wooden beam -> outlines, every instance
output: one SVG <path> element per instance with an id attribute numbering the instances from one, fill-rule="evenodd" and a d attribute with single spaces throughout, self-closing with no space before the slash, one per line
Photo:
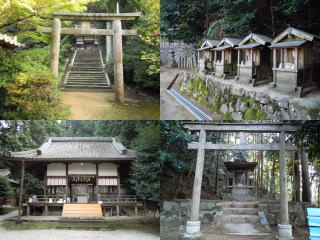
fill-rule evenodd
<path id="1" fill-rule="evenodd" d="M 279 151 L 281 148 L 279 144 L 214 144 L 210 142 L 206 142 L 205 145 L 205 149 L 208 150 L 248 150 L 275 151 Z M 197 142 L 193 142 L 188 144 L 188 149 L 198 149 L 199 147 L 199 143 Z M 297 146 L 291 145 L 286 145 L 286 150 L 290 151 L 294 151 L 298 150 Z"/>
<path id="2" fill-rule="evenodd" d="M 95 29 L 77 28 L 61 28 L 61 34 L 78 35 L 83 35 L 102 36 L 112 36 L 114 35 L 114 31 L 110 29 Z M 121 32 L 121 36 L 122 35 L 130 36 L 137 35 L 137 30 L 122 30 Z M 38 27 L 37 31 L 45 33 L 50 33 L 52 32 L 52 28 L 50 27 Z"/>
<path id="3" fill-rule="evenodd" d="M 198 123 L 187 123 L 183 125 L 185 126 L 184 127 L 191 131 L 197 131 L 204 130 L 208 131 L 227 132 L 266 132 L 264 133 L 273 132 L 279 132 L 283 131 L 288 132 L 296 132 L 299 128 L 300 130 L 301 126 L 292 124 L 292 125 L 287 124 L 283 125 L 279 124 L 222 124 Z"/>

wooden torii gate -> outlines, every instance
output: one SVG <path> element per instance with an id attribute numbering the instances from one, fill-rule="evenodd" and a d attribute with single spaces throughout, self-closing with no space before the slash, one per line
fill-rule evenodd
<path id="1" fill-rule="evenodd" d="M 286 240 L 292 239 L 292 227 L 289 223 L 288 204 L 287 179 L 287 175 L 285 155 L 286 151 L 296 151 L 300 150 L 294 145 L 288 144 L 285 143 L 285 134 L 296 132 L 302 126 L 293 124 L 259 124 L 237 123 L 232 124 L 207 122 L 192 122 L 184 124 L 184 127 L 190 131 L 196 132 L 200 132 L 199 137 L 199 142 L 193 142 L 188 145 L 188 149 L 198 150 L 192 197 L 190 221 L 187 222 L 186 229 L 186 237 L 193 238 L 201 236 L 199 216 L 202 179 L 205 155 L 205 150 L 249 150 L 272 151 L 279 151 L 280 181 L 280 223 L 278 226 L 278 235 L 279 239 Z M 240 144 L 215 144 L 206 141 L 206 132 L 229 132 L 252 133 L 280 133 L 280 144 L 249 144 L 245 142 L 245 139 L 240 137 Z M 303 152 L 300 157 L 307 158 L 307 154 Z"/>
<path id="2" fill-rule="evenodd" d="M 114 69 L 115 95 L 116 102 L 124 103 L 124 89 L 123 66 L 122 37 L 124 35 L 137 35 L 137 30 L 123 30 L 121 21 L 134 20 L 142 15 L 140 13 L 79 13 L 57 12 L 53 14 L 53 23 L 52 28 L 48 27 L 42 27 L 38 29 L 41 32 L 48 33 L 52 33 L 51 54 L 50 64 L 53 74 L 58 78 L 59 55 L 61 34 L 81 35 L 102 36 L 113 36 Z M 94 21 L 112 21 L 113 29 L 90 29 L 90 23 Z M 77 21 L 81 22 L 81 28 L 61 28 L 61 21 Z"/>

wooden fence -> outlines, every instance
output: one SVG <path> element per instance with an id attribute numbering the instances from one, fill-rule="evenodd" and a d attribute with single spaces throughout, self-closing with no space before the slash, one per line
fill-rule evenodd
<path id="1" fill-rule="evenodd" d="M 197 66 L 197 58 L 195 53 L 191 56 L 187 56 L 179 57 L 177 63 L 178 63 L 178 67 L 181 68 L 193 68 Z"/>

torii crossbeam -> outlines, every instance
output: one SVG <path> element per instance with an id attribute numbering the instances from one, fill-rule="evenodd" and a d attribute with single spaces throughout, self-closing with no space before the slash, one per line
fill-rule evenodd
<path id="1" fill-rule="evenodd" d="M 124 89 L 123 66 L 122 37 L 124 35 L 137 35 L 137 30 L 122 30 L 121 23 L 122 20 L 134 20 L 142 15 L 139 13 L 79 13 L 57 12 L 53 14 L 53 23 L 52 28 L 46 27 L 41 27 L 37 30 L 44 33 L 52 33 L 51 54 L 50 66 L 55 76 L 58 77 L 59 55 L 61 34 L 81 35 L 104 36 L 113 36 L 114 65 L 115 98 L 117 102 L 124 103 Z M 89 23 L 93 21 L 113 21 L 113 29 L 91 29 Z M 81 28 L 61 28 L 61 21 L 77 21 L 81 22 Z"/>

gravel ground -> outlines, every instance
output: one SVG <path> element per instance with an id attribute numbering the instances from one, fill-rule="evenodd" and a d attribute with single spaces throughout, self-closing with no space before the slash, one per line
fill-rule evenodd
<path id="1" fill-rule="evenodd" d="M 27 230 L 25 231 L 0 231 L 0 239 L 11 240 L 33 240 L 37 239 L 46 240 L 107 240 L 152 240 L 160 240 L 160 237 L 153 234 L 134 231 L 121 230 L 113 231 L 86 231 L 82 230 L 78 231 L 72 230 Z"/>

